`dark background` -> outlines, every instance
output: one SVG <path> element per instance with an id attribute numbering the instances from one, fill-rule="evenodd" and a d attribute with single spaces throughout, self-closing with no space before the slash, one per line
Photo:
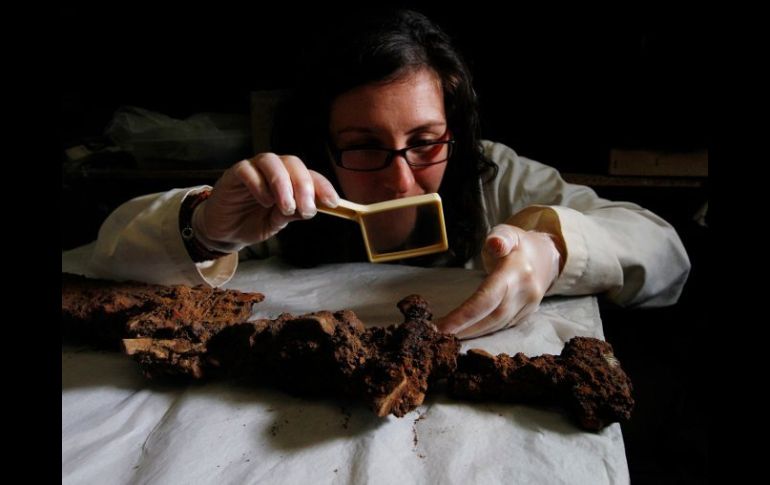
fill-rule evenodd
<path id="1" fill-rule="evenodd" d="M 692 149 L 706 147 L 706 121 L 709 110 L 709 70 L 705 26 L 697 11 L 676 14 L 629 8 L 625 11 L 560 11 L 533 13 L 506 6 L 465 9 L 417 5 L 449 33 L 473 70 L 481 108 L 484 137 L 509 144 L 522 154 L 571 172 L 604 172 L 609 147 Z M 85 135 L 100 134 L 116 108 L 129 103 L 181 118 L 200 111 L 249 112 L 249 91 L 288 87 L 296 71 L 296 63 L 303 50 L 328 23 L 334 24 L 336 15 L 319 9 L 264 9 L 262 14 L 208 6 L 204 9 L 129 11 L 94 17 L 94 11 L 64 10 L 65 22 L 73 30 L 61 41 L 63 82 L 61 136 L 65 145 Z"/>
<path id="2" fill-rule="evenodd" d="M 521 154 L 569 172 L 606 174 L 609 147 L 683 150 L 708 148 L 707 121 L 712 107 L 707 23 L 703 11 L 629 7 L 625 9 L 533 11 L 510 5 L 487 6 L 473 1 L 474 8 L 409 2 L 439 23 L 451 36 L 470 65 L 481 104 L 483 137 L 506 143 Z M 291 83 L 300 54 L 322 24 L 334 22 L 339 9 L 323 7 L 221 8 L 208 3 L 203 7 L 135 9 L 61 9 L 65 33 L 60 42 L 61 115 L 58 128 L 62 149 L 101 135 L 114 110 L 123 105 L 135 105 L 181 118 L 200 112 L 249 113 L 249 93 L 254 90 L 284 88 Z M 692 221 L 693 212 L 708 200 L 708 181 L 703 188 L 595 187 L 602 197 L 635 201 L 671 220 L 683 238 L 694 267 L 680 304 L 669 309 L 625 310 L 601 303 L 606 335 L 636 386 L 637 409 L 632 421 L 623 425 L 632 483 L 704 483 L 707 479 L 707 413 L 704 372 L 708 323 L 704 305 L 710 264 L 706 255 L 710 231 Z M 93 241 L 100 222 L 118 204 L 136 195 L 181 185 L 167 180 L 112 184 L 106 182 L 62 185 L 62 249 Z"/>

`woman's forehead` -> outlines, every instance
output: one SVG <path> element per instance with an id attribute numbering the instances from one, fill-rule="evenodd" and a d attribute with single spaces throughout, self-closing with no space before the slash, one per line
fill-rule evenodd
<path id="1" fill-rule="evenodd" d="M 374 83 L 360 86 L 338 96 L 332 104 L 330 112 L 330 128 L 334 134 L 346 132 L 365 131 L 388 131 L 396 127 L 400 130 L 409 131 L 419 127 L 445 122 L 445 115 L 443 93 L 438 76 L 432 70 L 420 69 L 387 83 Z"/>

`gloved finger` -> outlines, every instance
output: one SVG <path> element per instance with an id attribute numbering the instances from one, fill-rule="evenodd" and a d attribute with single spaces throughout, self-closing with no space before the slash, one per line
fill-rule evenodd
<path id="1" fill-rule="evenodd" d="M 296 204 L 294 194 L 294 190 L 290 175 L 283 161 L 276 155 L 272 153 L 263 153 L 252 159 L 252 163 L 264 178 L 278 207 L 284 215 L 288 216 L 294 214 L 296 209 Z"/>
<path id="2" fill-rule="evenodd" d="M 443 317 L 434 322 L 442 332 L 451 333 L 457 333 L 479 321 L 491 313 L 499 307 L 507 291 L 507 287 L 505 281 L 501 279 L 501 274 L 492 273 L 488 275 L 477 290 L 467 299 L 463 303 Z"/>
<path id="3" fill-rule="evenodd" d="M 498 304 L 490 313 L 472 324 L 457 331 L 457 337 L 464 339 L 487 334 L 503 328 L 516 314 L 527 301 L 523 297 L 522 293 L 518 291 L 520 284 L 519 274 L 515 270 L 515 264 L 508 264 L 500 266 L 486 278 L 501 286 L 502 294 Z"/>
<path id="4" fill-rule="evenodd" d="M 495 270 L 503 258 L 504 258 L 521 247 L 521 236 L 517 229 L 512 226 L 505 224 L 501 224 L 494 227 L 489 233 L 487 237 L 481 254 L 484 267 L 487 272 L 491 272 Z"/>
<path id="5" fill-rule="evenodd" d="M 456 336 L 461 339 L 470 339 L 479 337 L 493 333 L 514 326 L 527 316 L 537 310 L 539 304 L 531 302 L 520 307 L 516 305 L 508 305 L 502 306 L 496 310 L 491 314 L 471 327 L 459 332 Z"/>
<path id="6" fill-rule="evenodd" d="M 334 208 L 338 206 L 340 198 L 330 181 L 325 177 L 319 173 L 313 170 L 309 170 L 309 172 L 314 184 L 316 200 L 318 201 L 328 208 Z"/>
<path id="7" fill-rule="evenodd" d="M 506 257 L 492 274 L 498 274 L 506 283 L 508 290 L 500 307 L 483 320 L 474 325 L 472 329 L 468 329 L 458 333 L 459 338 L 471 338 L 489 333 L 513 325 L 530 313 L 536 310 L 542 300 L 545 290 L 542 281 L 542 277 L 538 277 L 529 259 L 531 252 L 526 245 L 522 245 L 519 249 Z"/>
<path id="8" fill-rule="evenodd" d="M 304 219 L 308 219 L 312 217 L 318 212 L 315 203 L 315 187 L 311 176 L 308 169 L 298 157 L 292 155 L 280 156 L 289 174 L 291 180 L 297 211 Z"/>
<path id="9" fill-rule="evenodd" d="M 502 224 L 494 226 L 487 236 L 484 247 L 484 250 L 490 255 L 499 258 L 505 257 L 519 246 L 520 240 L 519 233 L 511 226 L 507 224 Z"/>
<path id="10" fill-rule="evenodd" d="M 499 305 L 494 310 L 484 317 L 470 325 L 463 328 L 456 333 L 456 336 L 461 339 L 465 339 L 490 333 L 503 327 L 505 323 L 512 318 L 515 312 L 508 303 L 506 293 L 501 300 Z"/>
<path id="11" fill-rule="evenodd" d="M 270 233 L 268 237 L 271 237 L 286 227 L 290 222 L 302 219 L 302 216 L 298 213 L 291 215 L 284 215 L 276 206 L 270 211 L 269 218 Z"/>
<path id="12" fill-rule="evenodd" d="M 262 206 L 266 208 L 272 207 L 275 203 L 275 201 L 266 182 L 261 174 L 253 165 L 250 160 L 243 160 L 235 165 L 232 169 L 225 173 L 224 177 L 233 176 L 241 185 L 245 186 L 254 199 Z"/>

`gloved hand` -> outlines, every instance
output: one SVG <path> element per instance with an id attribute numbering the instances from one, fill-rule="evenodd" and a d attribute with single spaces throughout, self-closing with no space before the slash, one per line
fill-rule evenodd
<path id="1" fill-rule="evenodd" d="M 203 244 L 213 250 L 232 251 L 268 239 L 285 227 L 290 221 L 311 218 L 317 213 L 316 200 L 331 208 L 336 207 L 339 197 L 330 182 L 320 174 L 307 168 L 301 160 L 294 156 L 281 156 L 271 153 L 262 153 L 250 159 L 239 162 L 228 169 L 216 183 L 210 197 L 197 208 L 193 216 L 192 225 L 196 235 Z"/>
<path id="2" fill-rule="evenodd" d="M 456 333 L 459 338 L 473 338 L 515 325 L 524 317 L 537 310 L 545 293 L 558 276 L 561 256 L 551 235 L 541 232 L 529 231 L 507 224 L 499 224 L 492 229 L 486 239 L 482 253 L 483 262 L 488 275 L 475 293 L 457 308 L 435 322 L 439 329 L 445 332 Z"/>

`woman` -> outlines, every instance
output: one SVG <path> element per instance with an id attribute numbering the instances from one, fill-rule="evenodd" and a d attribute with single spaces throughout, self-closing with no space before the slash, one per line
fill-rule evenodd
<path id="1" fill-rule="evenodd" d="M 222 285 L 237 269 L 237 251 L 257 243 L 299 265 L 364 260 L 360 237 L 350 237 L 355 225 L 326 217 L 316 218 L 317 206 L 335 207 L 340 197 L 363 204 L 438 191 L 444 204 L 451 251 L 419 260 L 419 264 L 483 268 L 489 273 L 477 291 L 457 308 L 437 321 L 439 328 L 467 339 L 513 325 L 537 308 L 543 296 L 603 293 L 618 304 L 656 306 L 676 303 L 689 271 L 689 259 L 675 231 L 664 220 L 634 204 L 602 200 L 589 188 L 565 183 L 554 169 L 521 157 L 508 147 L 480 139 L 476 102 L 469 72 L 445 34 L 419 13 L 402 11 L 346 23 L 310 61 L 290 103 L 283 109 L 274 129 L 274 153 L 262 153 L 231 166 L 210 191 L 208 187 L 178 190 L 134 199 L 115 210 L 101 228 L 93 261 L 94 268 L 105 277 L 139 279 L 153 282 Z M 393 222 L 393 233 L 409 234 L 415 221 L 406 218 Z"/>

